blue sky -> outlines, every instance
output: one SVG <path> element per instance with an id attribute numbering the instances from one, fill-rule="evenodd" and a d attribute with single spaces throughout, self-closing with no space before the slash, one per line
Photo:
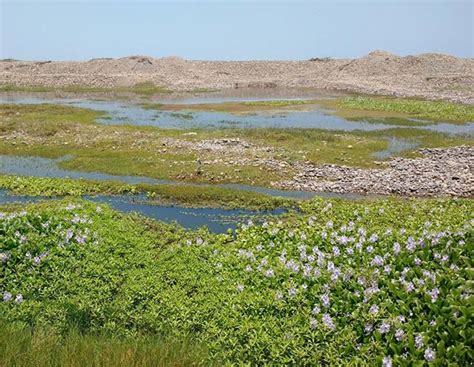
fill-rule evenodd
<path id="1" fill-rule="evenodd" d="M 14 1 L 0 0 L 1 23 L 0 58 L 78 60 L 100 57 L 120 57 L 137 53 L 157 57 L 175 55 L 190 59 L 307 59 L 311 57 L 359 57 L 375 49 L 381 49 L 402 55 L 430 52 L 442 52 L 464 57 L 473 57 L 473 6 L 471 1 L 439 0 L 409 0 L 284 1 L 116 1 L 109 0 L 81 1 Z"/>

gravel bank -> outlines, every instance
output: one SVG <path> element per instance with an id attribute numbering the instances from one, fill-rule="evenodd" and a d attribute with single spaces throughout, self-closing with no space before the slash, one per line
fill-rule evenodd
<path id="1" fill-rule="evenodd" d="M 301 165 L 299 172 L 292 180 L 275 184 L 280 188 L 286 189 L 314 191 L 324 191 L 342 193 L 387 194 L 393 194 L 407 196 L 441 196 L 474 197 L 474 147 L 462 146 L 451 148 L 423 149 L 419 150 L 423 157 L 414 159 L 402 158 L 395 158 L 388 162 L 388 167 L 379 169 L 362 169 L 333 165 L 316 166 L 308 164 Z"/>
<path id="2" fill-rule="evenodd" d="M 150 81 L 174 91 L 192 90 L 201 88 L 214 89 L 243 88 L 251 87 L 264 88 L 315 88 L 352 91 L 373 94 L 404 96 L 417 96 L 432 99 L 442 99 L 465 103 L 474 104 L 474 59 L 463 59 L 441 54 L 429 54 L 401 57 L 382 51 L 375 51 L 366 56 L 358 59 L 351 59 L 300 61 L 195 61 L 172 57 L 158 59 L 142 56 L 134 56 L 117 59 L 95 59 L 83 62 L 25 61 L 6 60 L 0 61 L 0 84 L 35 85 L 52 86 L 56 87 L 75 85 L 97 87 L 131 86 L 141 82 Z"/>

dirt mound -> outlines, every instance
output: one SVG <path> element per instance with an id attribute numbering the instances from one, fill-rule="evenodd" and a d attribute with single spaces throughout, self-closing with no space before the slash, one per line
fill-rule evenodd
<path id="1" fill-rule="evenodd" d="M 103 58 L 81 62 L 27 61 L 5 60 L 0 61 L 0 84 L 59 86 L 78 85 L 101 87 L 126 86 L 144 82 L 151 82 L 172 90 L 190 90 L 198 88 L 217 89 L 249 87 L 263 88 L 294 87 L 307 87 L 346 90 L 366 93 L 405 96 L 416 96 L 435 99 L 444 99 L 467 103 L 474 103 L 474 60 L 457 58 L 452 56 L 439 54 L 426 54 L 402 57 L 386 52 L 377 50 L 363 57 L 354 60 L 340 59 L 336 60 L 326 59 L 322 62 L 308 61 L 207 61 L 187 60 L 177 57 L 154 58 L 140 55 L 129 56 L 117 59 Z"/>

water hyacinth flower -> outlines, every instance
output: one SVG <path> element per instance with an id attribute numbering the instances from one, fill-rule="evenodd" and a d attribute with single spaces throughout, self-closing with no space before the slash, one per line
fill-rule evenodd
<path id="1" fill-rule="evenodd" d="M 364 330 L 368 335 L 371 331 L 372 333 L 373 327 L 373 325 L 368 323 L 368 324 L 365 325 Z"/>
<path id="2" fill-rule="evenodd" d="M 416 335 L 415 338 L 415 344 L 416 348 L 420 349 L 421 348 L 424 346 L 423 337 L 420 335 Z"/>
<path id="3" fill-rule="evenodd" d="M 328 313 L 324 313 L 326 314 L 323 314 L 322 320 L 325 326 L 331 330 L 335 330 L 336 327 L 331 317 Z"/>
<path id="4" fill-rule="evenodd" d="M 22 294 L 17 294 L 16 299 L 15 297 L 15 301 L 18 305 L 19 304 L 23 302 L 23 298 Z"/>
<path id="5" fill-rule="evenodd" d="M 327 294 L 323 294 L 320 299 L 321 299 L 321 303 L 323 307 L 328 308 L 330 305 L 330 299 L 328 294 L 326 293 Z"/>
<path id="6" fill-rule="evenodd" d="M 428 294 L 431 298 L 431 302 L 434 303 L 437 301 L 438 297 L 440 292 L 438 288 L 434 288 L 434 289 L 428 292 Z"/>
<path id="7" fill-rule="evenodd" d="M 399 342 L 403 340 L 405 334 L 403 330 L 401 329 L 397 329 L 395 333 L 395 339 Z"/>
<path id="8" fill-rule="evenodd" d="M 390 356 L 387 356 L 383 358 L 382 362 L 382 366 L 385 367 L 392 367 L 392 360 Z"/>
<path id="9" fill-rule="evenodd" d="M 399 243 L 397 242 L 395 242 L 393 246 L 393 251 L 395 255 L 398 255 L 400 253 L 401 249 L 401 247 Z"/>
<path id="10" fill-rule="evenodd" d="M 377 254 L 371 262 L 372 267 L 373 266 L 377 266 L 379 267 L 383 266 L 384 262 L 383 258 L 380 256 L 378 255 Z"/>
<path id="11" fill-rule="evenodd" d="M 416 243 L 413 237 L 410 236 L 407 241 L 406 248 L 409 252 L 413 252 L 414 251 L 416 247 Z"/>
<path id="12" fill-rule="evenodd" d="M 244 285 L 241 284 L 237 284 L 237 289 L 240 293 L 241 292 L 244 290 Z"/>
<path id="13" fill-rule="evenodd" d="M 9 257 L 10 256 L 6 253 L 2 252 L 1 254 L 0 252 L 0 262 L 4 263 L 2 264 L 6 263 Z"/>
<path id="14" fill-rule="evenodd" d="M 431 362 L 435 360 L 436 356 L 435 352 L 432 348 L 428 347 L 425 351 L 424 353 L 424 357 L 426 361 Z"/>
<path id="15" fill-rule="evenodd" d="M 3 295 L 3 301 L 5 302 L 9 302 L 12 298 L 12 294 L 10 292 L 6 291 L 5 291 Z"/>
<path id="16" fill-rule="evenodd" d="M 274 273 L 273 269 L 269 268 L 271 269 L 267 269 L 265 272 L 265 276 L 269 278 L 274 277 Z"/>
<path id="17" fill-rule="evenodd" d="M 315 329 L 318 325 L 318 321 L 316 319 L 312 318 L 310 320 L 310 327 L 311 329 Z"/>
<path id="18" fill-rule="evenodd" d="M 315 305 L 312 310 L 312 314 L 315 315 L 319 314 L 320 312 L 320 307 L 317 305 Z"/>
<path id="19" fill-rule="evenodd" d="M 297 293 L 297 289 L 293 287 L 291 287 L 290 289 L 289 287 L 288 294 L 290 297 L 294 297 Z"/>
<path id="20" fill-rule="evenodd" d="M 390 324 L 386 323 L 388 322 L 383 322 L 379 327 L 379 331 L 381 334 L 385 334 L 389 332 L 390 330 Z"/>
<path id="21" fill-rule="evenodd" d="M 378 305 L 375 304 L 370 307 L 369 312 L 371 315 L 375 315 L 379 312 L 379 308 Z"/>
<path id="22" fill-rule="evenodd" d="M 283 299 L 283 295 L 282 292 L 278 291 L 275 294 L 275 299 L 278 301 Z"/>

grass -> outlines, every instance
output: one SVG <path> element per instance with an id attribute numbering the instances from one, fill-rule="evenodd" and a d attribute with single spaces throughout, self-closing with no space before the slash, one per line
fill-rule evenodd
<path id="1" fill-rule="evenodd" d="M 213 235 L 204 230 L 190 231 L 134 215 L 124 215 L 102 205 L 82 200 L 67 199 L 15 207 L 2 207 L 0 219 L 0 250 L 2 257 L 0 292 L 12 296 L 12 300 L 0 303 L 2 323 L 0 365 L 63 363 L 74 365 L 94 365 L 153 364 L 155 358 L 166 365 L 210 364 L 217 360 L 222 365 L 380 365 L 383 358 L 390 358 L 394 365 L 426 365 L 427 350 L 434 366 L 451 364 L 468 365 L 474 358 L 472 350 L 472 307 L 471 270 L 474 249 L 472 221 L 473 200 L 375 200 L 368 203 L 315 199 L 302 203 L 302 214 L 290 213 L 281 221 L 270 221 L 262 226 L 243 226 L 234 234 Z M 380 332 L 387 323 L 389 332 Z M 15 301 L 21 293 L 23 302 Z"/>
<path id="2" fill-rule="evenodd" d="M 283 207 L 293 207 L 297 205 L 295 200 L 274 197 L 261 193 L 252 192 L 209 186 L 174 185 L 166 184 L 162 185 L 142 184 L 133 185 L 116 182 L 106 181 L 78 180 L 63 178 L 51 178 L 4 176 L 0 175 L 0 189 L 7 190 L 16 195 L 37 196 L 70 196 L 79 197 L 85 195 L 132 195 L 143 193 L 154 203 L 163 205 L 176 204 L 183 206 L 194 207 L 244 208 L 254 210 L 268 210 Z"/>
<path id="3" fill-rule="evenodd" d="M 0 321 L 0 327 L 2 331 L 0 335 L 0 365 L 14 367 L 71 367 L 94 366 L 138 367 L 147 366 L 151 367 L 180 366 L 198 366 L 215 364 L 208 360 L 208 356 L 206 348 L 196 342 L 178 341 L 166 341 L 156 337 L 150 337 L 118 338 L 108 335 L 82 333 L 72 328 L 64 335 L 60 335 L 52 329 L 44 327 L 33 328 L 23 324 L 13 324 L 6 321 Z"/>
<path id="4" fill-rule="evenodd" d="M 388 136 L 420 142 L 422 146 L 433 147 L 472 144 L 472 138 L 446 135 L 419 129 L 398 128 L 369 132 L 355 131 L 350 133 L 313 129 L 192 129 L 193 135 L 189 134 L 189 130 L 178 130 L 126 125 L 102 125 L 95 122 L 97 118 L 105 116 L 100 112 L 74 107 L 51 105 L 14 105 L 2 104 L 0 108 L 0 134 L 5 138 L 0 141 L 0 154 L 57 158 L 68 155 L 72 157 L 58 163 L 61 168 L 92 172 L 101 172 L 119 175 L 133 175 L 200 183 L 238 183 L 264 186 L 293 177 L 296 171 L 294 166 L 297 162 L 308 161 L 318 164 L 330 163 L 361 167 L 375 167 L 373 153 L 386 149 Z M 197 149 L 197 144 L 203 141 L 225 138 L 239 138 L 252 144 L 261 150 L 224 151 L 220 152 Z M 263 159 L 271 159 L 288 162 L 287 166 L 277 169 L 257 163 Z M 198 158 L 204 163 L 198 167 L 196 162 Z M 403 155 L 413 155 L 410 151 Z"/>
<path id="5" fill-rule="evenodd" d="M 33 85 L 29 86 L 23 86 L 11 84 L 4 84 L 0 85 L 0 92 L 27 92 L 36 93 L 57 92 L 57 91 L 69 93 L 131 93 L 146 96 L 151 96 L 155 94 L 166 94 L 171 93 L 171 91 L 161 86 L 157 86 L 151 81 L 138 83 L 131 86 L 99 87 L 88 86 L 82 85 L 69 85 L 57 87 L 49 86 L 37 86 Z"/>
<path id="6" fill-rule="evenodd" d="M 371 117 L 363 115 L 369 112 L 373 112 L 394 113 L 393 117 L 407 117 L 424 120 L 452 122 L 457 123 L 470 122 L 474 122 L 474 106 L 469 105 L 465 105 L 442 101 L 433 101 L 408 98 L 376 97 L 359 96 L 339 99 L 328 104 L 336 107 L 336 113 L 340 114 L 344 116 L 351 115 L 355 118 L 358 114 L 357 111 L 361 111 L 362 117 Z"/>

